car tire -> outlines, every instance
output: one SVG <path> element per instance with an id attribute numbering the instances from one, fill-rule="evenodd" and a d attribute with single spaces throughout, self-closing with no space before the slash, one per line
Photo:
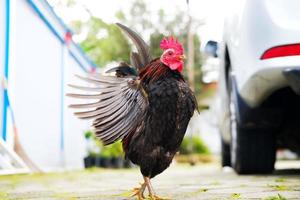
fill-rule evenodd
<path id="1" fill-rule="evenodd" d="M 229 166 L 230 168 L 231 164 L 230 148 L 230 144 L 225 143 L 225 142 L 222 138 L 221 140 L 221 155 L 222 163 L 222 167 Z"/>
<path id="2" fill-rule="evenodd" d="M 258 131 L 250 130 L 251 131 L 245 130 L 239 130 L 237 137 L 231 142 L 236 144 L 236 148 L 231 151 L 231 164 L 234 170 L 239 174 L 267 173 L 271 173 L 274 169 L 275 157 L 275 139 L 272 134 L 269 134 Z"/>
<path id="3" fill-rule="evenodd" d="M 274 170 L 274 166 L 276 158 L 276 139 L 274 134 L 266 129 L 262 130 L 253 128 L 246 128 L 242 126 L 239 122 L 239 109 L 237 99 L 237 94 L 235 90 L 235 86 L 231 75 L 230 86 L 230 122 L 231 136 L 230 153 L 231 165 L 234 170 L 239 174 L 270 173 Z"/>

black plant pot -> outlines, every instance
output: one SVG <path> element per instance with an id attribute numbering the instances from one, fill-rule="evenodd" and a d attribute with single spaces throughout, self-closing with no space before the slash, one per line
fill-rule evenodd
<path id="1" fill-rule="evenodd" d="M 89 168 L 95 166 L 95 157 L 93 156 L 88 156 L 84 158 L 84 164 L 85 168 Z"/>
<path id="2" fill-rule="evenodd" d="M 102 160 L 103 158 L 99 156 L 98 155 L 95 159 L 95 166 L 98 167 L 102 167 Z"/>
<path id="3" fill-rule="evenodd" d="M 112 166 L 115 168 L 123 168 L 123 158 L 121 157 L 113 157 L 111 158 Z"/>
<path id="4" fill-rule="evenodd" d="M 101 162 L 100 166 L 105 168 L 109 168 L 113 166 L 112 165 L 111 158 L 101 157 Z"/>

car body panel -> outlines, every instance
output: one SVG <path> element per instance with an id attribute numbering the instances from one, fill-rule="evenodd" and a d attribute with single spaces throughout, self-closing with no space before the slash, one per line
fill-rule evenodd
<path id="1" fill-rule="evenodd" d="M 220 113 L 219 124 L 223 137 L 224 141 L 230 141 L 230 129 L 228 121 L 230 116 L 228 106 L 229 103 L 227 82 L 229 59 L 232 76 L 235 77 L 237 92 L 243 101 L 251 108 L 257 108 L 275 91 L 290 84 L 284 75 L 283 71 L 290 68 L 300 68 L 300 56 L 293 56 L 274 58 L 263 60 L 261 58 L 265 51 L 273 47 L 283 45 L 300 43 L 300 11 L 299 13 L 300 4 L 300 0 L 232 0 L 228 2 L 232 5 L 225 18 L 223 31 L 223 41 L 221 42 L 219 51 L 220 57 L 220 78 L 219 91 L 220 95 L 219 106 Z"/>
<path id="2" fill-rule="evenodd" d="M 300 43 L 300 25 L 299 27 L 300 16 L 299 11 L 295 10 L 295 8 L 300 8 L 300 1 L 294 0 L 288 2 L 281 0 L 249 0 L 247 1 L 235 1 L 233 2 L 240 5 L 235 7 L 241 10 L 234 12 L 225 19 L 224 34 L 224 41 L 228 48 L 232 68 L 233 72 L 236 76 L 238 90 L 241 91 L 245 88 L 250 88 L 246 85 L 252 82 L 248 80 L 264 71 L 267 68 L 275 68 L 288 66 L 292 61 L 294 66 L 296 60 L 300 67 L 300 60 L 293 58 L 274 58 L 276 61 L 269 61 L 261 60 L 260 58 L 266 50 L 272 47 L 287 44 Z M 260 97 L 255 101 L 247 102 L 253 107 L 258 106 L 264 98 Z M 242 92 L 242 97 L 248 99 L 247 95 L 247 91 Z M 270 90 L 275 90 L 271 83 Z M 281 66 L 277 64 L 281 62 Z M 300 56 L 291 56 L 294 57 L 300 57 Z"/>

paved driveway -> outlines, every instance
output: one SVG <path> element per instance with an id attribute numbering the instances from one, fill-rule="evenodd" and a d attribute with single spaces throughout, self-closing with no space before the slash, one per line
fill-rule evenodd
<path id="1" fill-rule="evenodd" d="M 193 167 L 189 166 L 173 165 L 166 171 L 153 180 L 153 184 L 158 194 L 163 197 L 167 197 L 173 199 L 236 199 L 266 199 L 270 200 L 277 199 L 300 199 L 300 161 L 277 162 L 277 171 L 272 175 L 267 176 L 263 175 L 252 176 L 238 176 L 229 169 L 221 170 L 217 164 L 204 164 Z M 133 199 L 128 197 L 130 189 L 136 186 L 141 177 L 138 169 L 120 170 L 114 170 L 94 169 L 96 170 L 78 171 L 49 174 L 21 175 L 7 176 L 0 177 L 0 200 L 18 199 L 35 200 L 88 200 Z"/>

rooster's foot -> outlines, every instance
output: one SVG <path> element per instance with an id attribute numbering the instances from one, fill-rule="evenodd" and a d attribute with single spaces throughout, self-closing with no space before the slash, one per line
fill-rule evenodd
<path id="1" fill-rule="evenodd" d="M 154 190 L 153 188 L 149 177 L 144 177 L 145 183 L 148 189 L 149 195 L 150 196 L 146 199 L 155 200 L 170 200 L 167 198 L 163 198 L 156 195 L 155 194 Z"/>
<path id="2" fill-rule="evenodd" d="M 133 189 L 133 192 L 131 196 L 132 197 L 136 196 L 138 200 L 145 200 L 144 193 L 144 192 L 146 185 L 145 183 L 140 183 L 141 186 Z"/>

